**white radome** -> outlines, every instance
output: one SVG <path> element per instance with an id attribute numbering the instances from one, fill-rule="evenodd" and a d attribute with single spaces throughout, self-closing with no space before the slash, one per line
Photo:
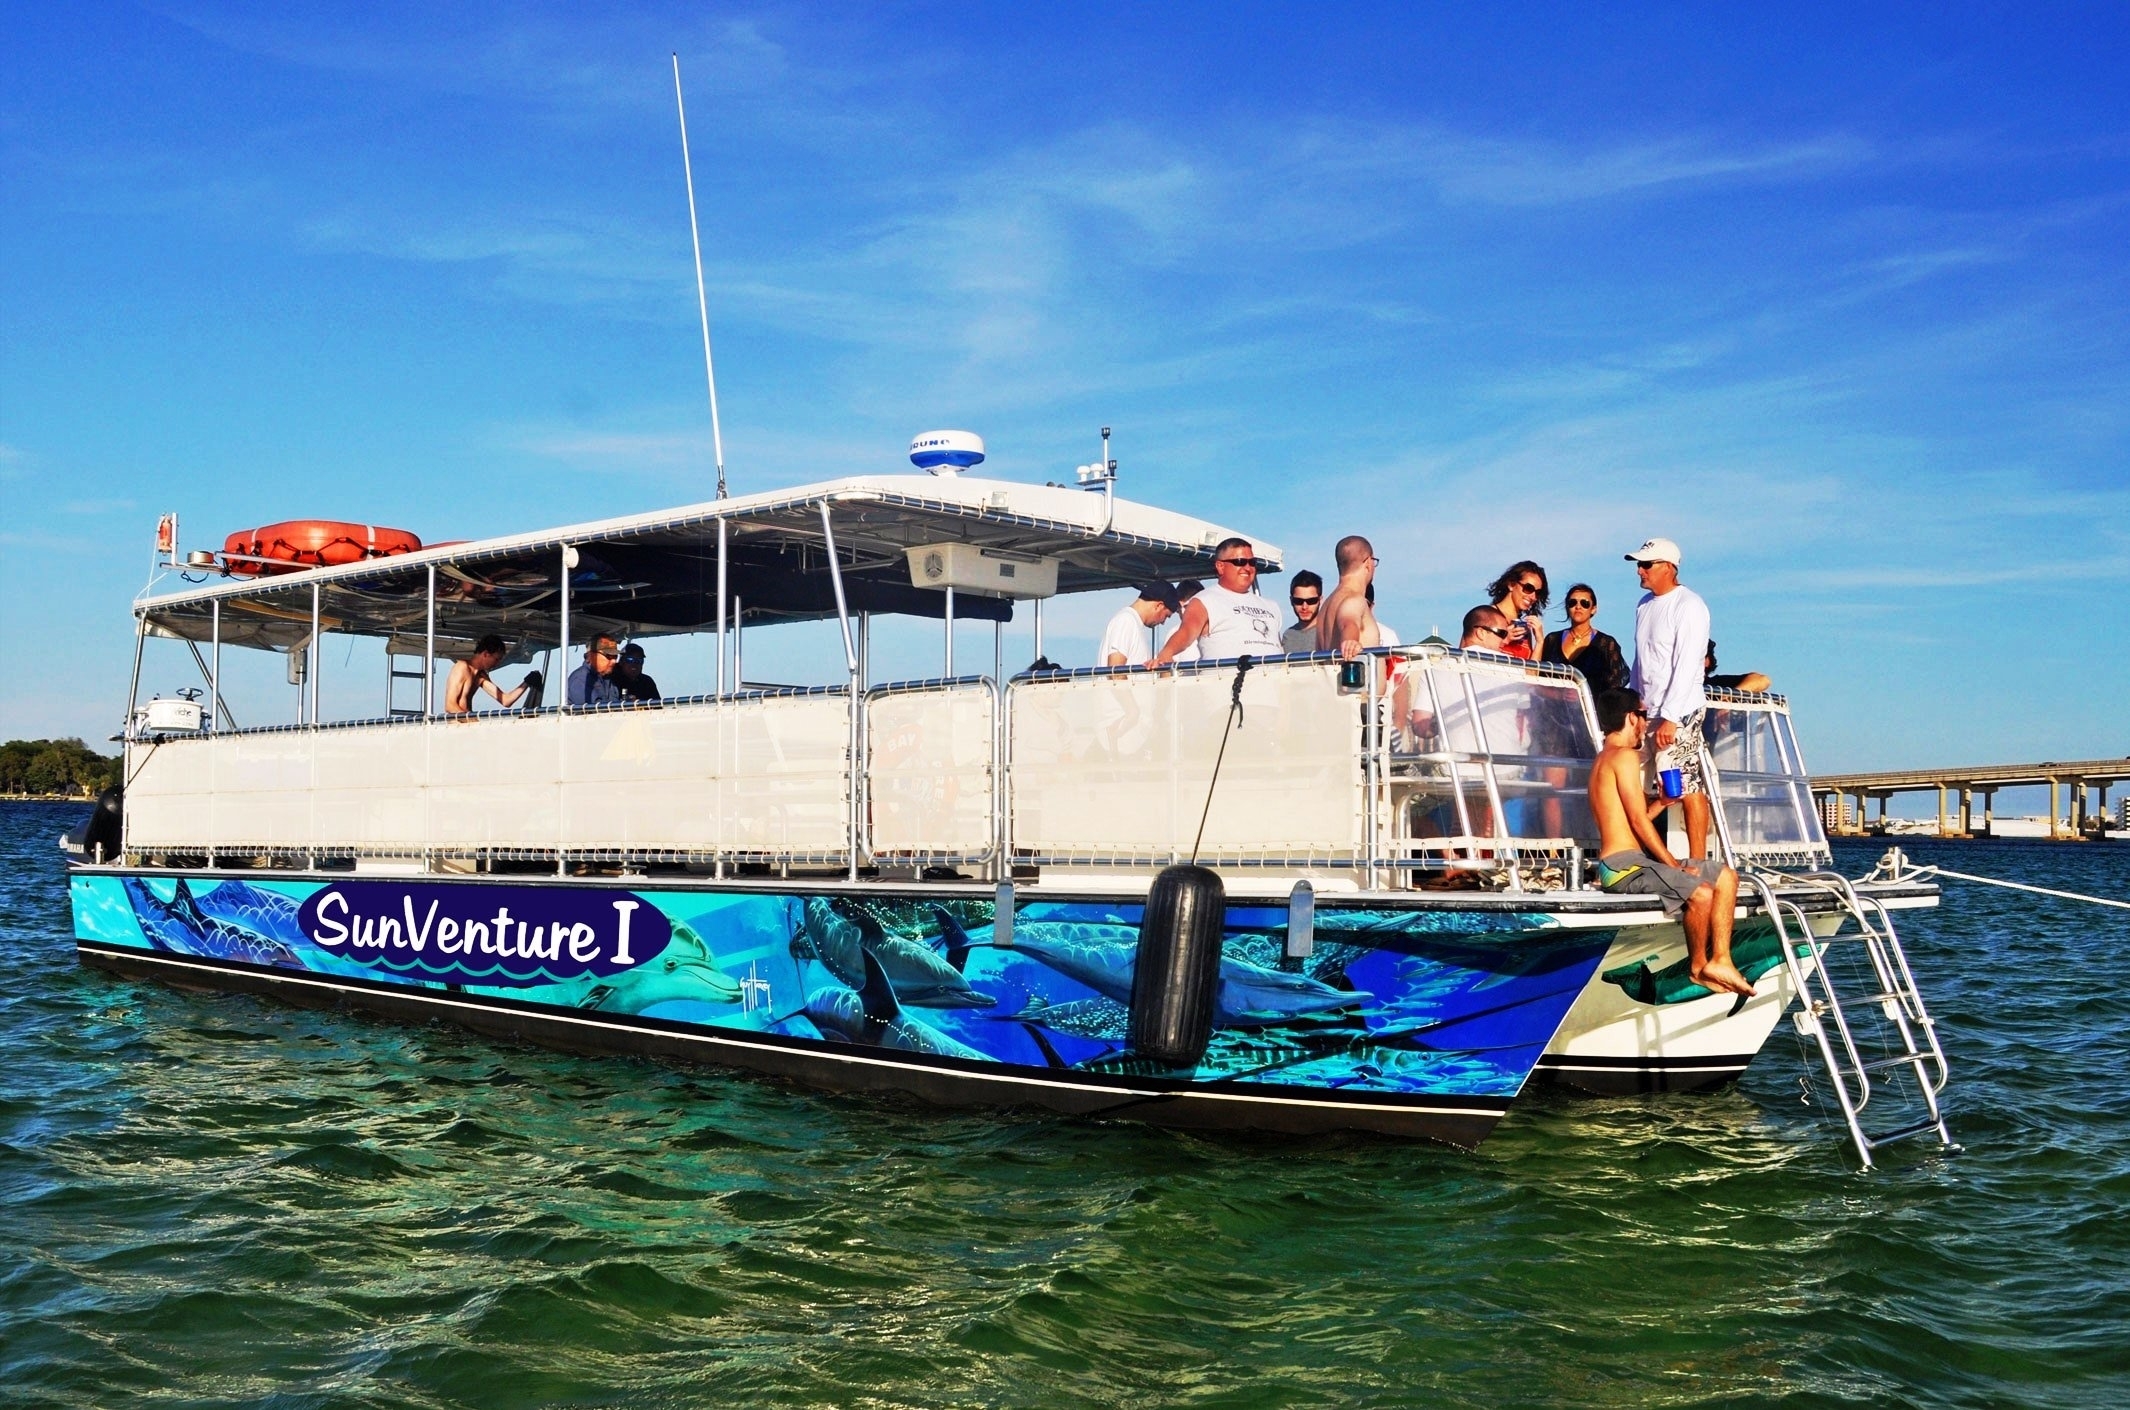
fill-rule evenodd
<path id="1" fill-rule="evenodd" d="M 909 453 L 912 464 L 935 475 L 953 475 L 983 462 L 986 456 L 983 439 L 974 433 L 960 430 L 937 430 L 918 434 L 912 440 Z"/>

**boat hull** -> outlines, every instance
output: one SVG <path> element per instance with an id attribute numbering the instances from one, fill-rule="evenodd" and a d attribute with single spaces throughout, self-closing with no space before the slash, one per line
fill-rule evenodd
<path id="1" fill-rule="evenodd" d="M 1219 1013 L 1206 1055 L 1192 1068 L 1165 1067 L 1134 1056 L 1125 1041 L 1141 897 L 1028 895 L 1002 921 L 989 888 L 738 886 L 578 880 L 300 877 L 82 869 L 71 881 L 81 961 L 120 974 L 416 1021 L 443 1019 L 486 1034 L 574 1051 L 714 1063 L 837 1091 L 894 1092 L 944 1104 L 1016 1107 L 1200 1128 L 1308 1135 L 1351 1130 L 1476 1146 L 1508 1108 L 1607 953 L 1612 931 L 1565 929 L 1542 911 L 1446 912 L 1416 905 L 1320 906 L 1311 955 L 1286 959 L 1285 907 L 1230 901 L 1221 965 Z"/>

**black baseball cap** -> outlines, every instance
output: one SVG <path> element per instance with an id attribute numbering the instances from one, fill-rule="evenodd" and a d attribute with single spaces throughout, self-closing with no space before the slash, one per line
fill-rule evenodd
<path id="1" fill-rule="evenodd" d="M 1161 602 L 1170 612 L 1180 612 L 1182 604 L 1176 588 L 1165 580 L 1154 579 L 1145 581 L 1139 586 L 1138 595 L 1141 600 Z"/>

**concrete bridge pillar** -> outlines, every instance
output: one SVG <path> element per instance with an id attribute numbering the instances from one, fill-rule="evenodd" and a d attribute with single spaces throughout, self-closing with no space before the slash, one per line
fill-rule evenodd
<path id="1" fill-rule="evenodd" d="M 2048 837 L 2054 840 L 2059 840 L 2064 836 L 2062 799 L 2061 794 L 2061 780 L 2055 776 L 2047 779 L 2049 790 L 2049 802 Z"/>
<path id="2" fill-rule="evenodd" d="M 1994 836 L 1994 798 L 1995 790 L 1984 790 L 1983 797 L 1983 819 L 1982 836 Z"/>
<path id="3" fill-rule="evenodd" d="M 1876 795 L 1877 808 L 1875 821 L 1869 830 L 1872 835 L 1882 836 L 1886 834 L 1887 810 L 1890 793 L 1881 793 Z"/>
<path id="4" fill-rule="evenodd" d="M 1963 784 L 1959 790 L 1958 836 L 1967 837 L 1972 835 L 1973 811 L 1973 790 L 1971 786 Z"/>
<path id="5" fill-rule="evenodd" d="M 1937 800 L 1937 835 L 1941 837 L 1948 835 L 1948 787 L 1941 783 L 1935 789 Z"/>

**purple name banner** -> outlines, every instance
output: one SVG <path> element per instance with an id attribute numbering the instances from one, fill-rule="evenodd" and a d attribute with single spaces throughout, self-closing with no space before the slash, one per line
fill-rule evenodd
<path id="1" fill-rule="evenodd" d="M 306 939 L 324 951 L 403 973 L 450 981 L 495 986 L 525 985 L 618 974 L 662 953 L 671 938 L 671 922 L 657 907 L 626 891 L 380 881 L 333 882 L 303 900 L 297 921 Z"/>

